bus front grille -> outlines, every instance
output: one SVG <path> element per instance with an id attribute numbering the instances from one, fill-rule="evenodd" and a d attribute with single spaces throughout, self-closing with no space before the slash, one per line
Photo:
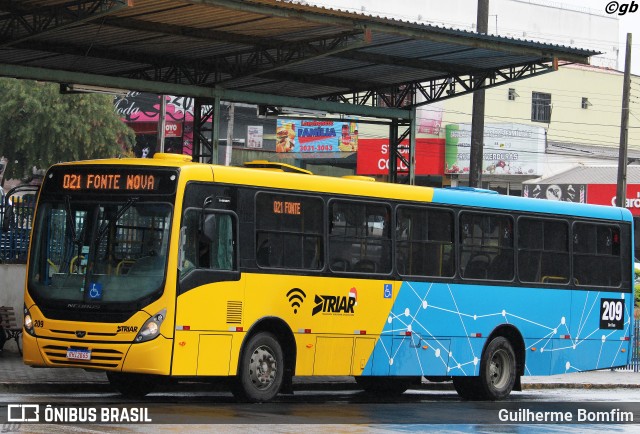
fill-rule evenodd
<path id="1" fill-rule="evenodd" d="M 115 368 L 120 365 L 124 357 L 124 353 L 113 349 L 95 348 L 91 348 L 91 358 L 87 360 L 67 359 L 67 352 L 70 347 L 65 346 L 47 345 L 42 348 L 49 362 L 54 365 L 58 365 L 75 366 L 87 368 Z"/>

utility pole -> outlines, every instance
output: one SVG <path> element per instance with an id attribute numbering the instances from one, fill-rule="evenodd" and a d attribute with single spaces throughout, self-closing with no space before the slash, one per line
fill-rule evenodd
<path id="1" fill-rule="evenodd" d="M 231 166 L 232 147 L 233 141 L 233 135 L 235 112 L 235 104 L 231 101 L 229 108 L 228 118 L 227 133 L 227 138 L 225 150 L 225 155 L 224 166 Z"/>
<path id="2" fill-rule="evenodd" d="M 483 157 L 484 123 L 485 105 L 485 91 L 483 89 L 474 91 L 473 96 L 471 136 L 470 151 L 469 187 L 477 187 L 481 186 L 482 167 Z M 489 4 L 489 0 L 478 0 L 477 15 L 477 32 L 481 34 L 488 34 Z M 476 84 L 478 87 L 484 84 L 484 79 L 477 79 L 480 81 Z"/>
<path id="3" fill-rule="evenodd" d="M 617 183 L 616 202 L 616 207 L 625 207 L 626 197 L 627 165 L 628 126 L 629 116 L 630 84 L 631 53 L 632 39 L 632 33 L 627 33 L 625 64 L 624 79 L 622 101 L 620 140 Z"/>
<path id="4" fill-rule="evenodd" d="M 164 153 L 165 147 L 165 136 L 166 114 L 166 99 L 165 95 L 159 95 L 160 99 L 160 103 L 159 118 L 157 128 L 157 141 L 156 152 Z"/>

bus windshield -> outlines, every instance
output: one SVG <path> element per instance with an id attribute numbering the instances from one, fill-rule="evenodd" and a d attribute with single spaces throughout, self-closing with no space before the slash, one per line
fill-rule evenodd
<path id="1" fill-rule="evenodd" d="M 47 300 L 84 303 L 127 303 L 145 298 L 161 290 L 165 274 L 172 206 L 168 203 L 150 202 L 130 198 L 119 201 L 70 201 L 67 195 L 63 199 L 51 200 L 41 198 L 33 237 L 29 269 L 29 290 L 33 296 L 43 302 Z"/>

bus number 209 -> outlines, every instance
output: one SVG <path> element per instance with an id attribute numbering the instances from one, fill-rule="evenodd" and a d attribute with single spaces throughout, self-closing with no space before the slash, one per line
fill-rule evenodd
<path id="1" fill-rule="evenodd" d="M 601 299 L 600 324 L 600 329 L 622 329 L 624 322 L 624 300 L 620 299 Z"/>

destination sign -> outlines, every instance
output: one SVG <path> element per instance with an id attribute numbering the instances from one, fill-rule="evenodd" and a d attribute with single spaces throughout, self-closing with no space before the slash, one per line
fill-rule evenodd
<path id="1" fill-rule="evenodd" d="M 115 173 L 106 174 L 91 173 L 83 174 L 73 173 L 63 174 L 62 188 L 66 190 L 126 190 L 137 191 L 139 190 L 152 191 L 157 188 L 156 179 L 153 174 L 113 174 Z"/>
<path id="2" fill-rule="evenodd" d="M 273 200 L 273 213 L 278 214 L 301 215 L 301 203 L 298 201 L 289 201 Z"/>
<path id="3" fill-rule="evenodd" d="M 147 193 L 170 194 L 175 193 L 176 189 L 178 174 L 177 170 L 122 167 L 92 167 L 54 167 L 47 173 L 43 187 L 47 191 L 70 192 L 121 193 Z"/>

